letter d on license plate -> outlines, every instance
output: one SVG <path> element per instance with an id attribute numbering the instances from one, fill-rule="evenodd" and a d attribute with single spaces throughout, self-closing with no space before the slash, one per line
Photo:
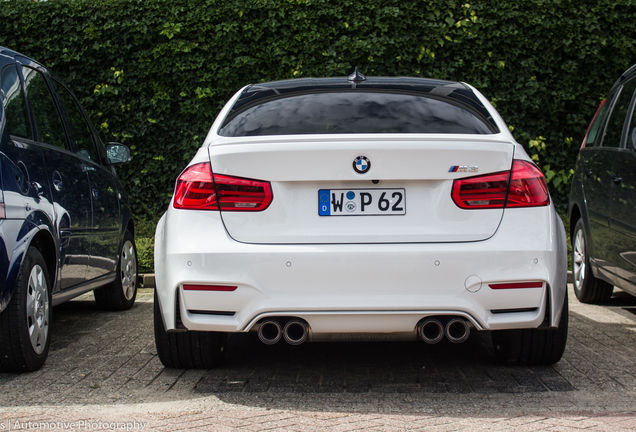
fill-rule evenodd
<path id="1" fill-rule="evenodd" d="M 404 215 L 406 210 L 405 195 L 405 189 L 339 189 L 335 190 L 319 190 L 318 196 L 319 216 L 353 216 L 376 215 Z"/>

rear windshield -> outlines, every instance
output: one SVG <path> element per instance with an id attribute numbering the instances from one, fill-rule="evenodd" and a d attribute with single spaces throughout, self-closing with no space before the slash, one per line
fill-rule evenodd
<path id="1" fill-rule="evenodd" d="M 304 94 L 270 100 L 254 106 L 249 106 L 228 117 L 219 131 L 219 135 L 231 137 L 277 135 L 307 134 L 390 133 L 484 134 L 491 134 L 495 132 L 483 117 L 469 107 L 454 101 L 408 94 L 353 91 Z"/>

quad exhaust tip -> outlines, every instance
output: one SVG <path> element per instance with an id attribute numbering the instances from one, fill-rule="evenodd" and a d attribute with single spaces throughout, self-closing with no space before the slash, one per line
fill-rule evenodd
<path id="1" fill-rule="evenodd" d="M 419 326 L 418 333 L 423 341 L 429 344 L 435 344 L 439 342 L 443 339 L 444 335 L 444 327 L 440 321 L 436 319 L 432 318 L 426 320 Z"/>
<path id="2" fill-rule="evenodd" d="M 445 332 L 447 339 L 453 343 L 461 343 L 467 340 L 469 336 L 470 332 L 470 328 L 466 320 L 459 318 L 452 318 L 446 325 Z"/>
<path id="3" fill-rule="evenodd" d="M 424 320 L 418 327 L 418 334 L 423 341 L 429 344 L 435 344 L 440 342 L 445 336 L 451 343 L 461 343 L 467 340 L 470 334 L 470 328 L 468 322 L 464 319 L 456 317 L 449 320 L 445 326 L 438 318 L 429 318 Z"/>
<path id="4" fill-rule="evenodd" d="M 292 345 L 299 345 L 303 343 L 307 340 L 308 334 L 308 326 L 304 321 L 293 319 L 285 324 L 283 331 L 283 336 L 286 342 Z"/>
<path id="5" fill-rule="evenodd" d="M 305 342 L 308 338 L 309 328 L 306 322 L 298 319 L 292 319 L 286 323 L 283 328 L 278 320 L 274 319 L 267 319 L 260 324 L 257 334 L 260 341 L 267 345 L 273 345 L 280 341 L 282 337 L 289 345 L 299 345 Z"/>
<path id="6" fill-rule="evenodd" d="M 267 345 L 272 345 L 277 343 L 281 338 L 282 334 L 282 330 L 280 324 L 275 320 L 267 320 L 262 322 L 258 329 L 258 334 L 259 340 L 263 343 Z"/>
<path id="7" fill-rule="evenodd" d="M 424 320 L 417 326 L 417 332 L 421 339 L 428 344 L 435 344 L 440 342 L 445 336 L 451 343 L 461 343 L 466 341 L 470 334 L 470 327 L 468 323 L 465 319 L 458 317 L 451 318 L 445 325 L 438 318 L 432 317 Z M 261 323 L 258 329 L 258 336 L 260 341 L 267 345 L 272 345 L 277 343 L 282 338 L 291 345 L 299 345 L 307 341 L 309 334 L 309 328 L 307 323 L 299 319 L 292 319 L 285 324 L 283 328 L 277 319 L 267 319 Z"/>

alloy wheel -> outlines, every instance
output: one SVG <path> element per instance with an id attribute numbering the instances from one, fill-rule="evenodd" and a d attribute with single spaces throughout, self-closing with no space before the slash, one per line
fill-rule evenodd
<path id="1" fill-rule="evenodd" d="M 121 279 L 121 283 L 124 295 L 127 300 L 131 299 L 135 293 L 136 284 L 137 268 L 134 245 L 130 240 L 126 240 L 123 246 L 120 262 Z"/>
<path id="2" fill-rule="evenodd" d="M 585 241 L 583 233 L 583 230 L 578 230 L 575 235 L 574 245 L 573 252 L 573 276 L 575 288 L 579 291 L 583 285 L 584 281 L 586 266 L 585 245 Z"/>
<path id="3" fill-rule="evenodd" d="M 45 275 L 42 267 L 36 264 L 31 270 L 29 277 L 26 304 L 26 310 L 28 331 L 32 347 L 35 353 L 39 355 L 44 351 L 48 337 L 49 325 L 49 302 L 48 289 Z"/>

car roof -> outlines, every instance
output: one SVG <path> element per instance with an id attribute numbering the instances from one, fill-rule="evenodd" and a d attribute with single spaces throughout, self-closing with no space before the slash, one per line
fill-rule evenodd
<path id="1" fill-rule="evenodd" d="M 0 54 L 14 58 L 15 56 L 19 56 L 25 59 L 38 64 L 40 63 L 23 54 L 14 50 L 1 46 L 0 47 Z"/>
<path id="2" fill-rule="evenodd" d="M 8 48 L 1 46 L 0 47 L 0 54 L 4 54 L 12 57 L 19 54 L 19 53 Z"/>
<path id="3" fill-rule="evenodd" d="M 39 62 L 21 53 L 5 47 L 0 46 L 0 55 L 5 56 L 5 61 L 7 56 L 11 58 L 11 62 L 15 61 L 15 57 L 17 56 L 21 58 L 23 62 L 26 60 L 32 65 L 36 65 L 46 70 L 50 75 L 51 71 Z"/>
<path id="4" fill-rule="evenodd" d="M 636 64 L 632 66 L 626 71 L 616 80 L 611 89 L 610 92 L 614 90 L 619 86 L 627 79 L 632 77 L 636 75 Z"/>
<path id="5" fill-rule="evenodd" d="M 15 57 L 18 53 L 9 49 L 0 46 L 0 69 L 5 65 L 8 63 L 14 63 L 15 61 Z"/>

